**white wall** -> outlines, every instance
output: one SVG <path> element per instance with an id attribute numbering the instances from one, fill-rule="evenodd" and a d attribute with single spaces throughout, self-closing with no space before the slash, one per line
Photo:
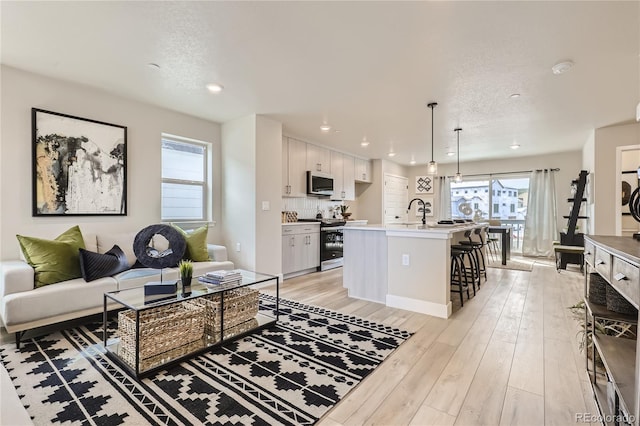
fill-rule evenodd
<path id="1" fill-rule="evenodd" d="M 593 233 L 599 235 L 616 235 L 616 208 L 620 198 L 620 193 L 615 189 L 619 187 L 619 177 L 616 167 L 618 147 L 640 144 L 640 123 L 633 123 L 596 129 L 595 133 L 594 156 L 594 193 L 595 197 L 594 210 L 594 228 Z"/>
<path id="2" fill-rule="evenodd" d="M 15 234 L 46 237 L 54 237 L 77 223 L 84 233 L 137 231 L 146 226 L 160 221 L 161 174 L 161 134 L 165 132 L 212 143 L 214 164 L 213 220 L 220 220 L 220 128 L 219 124 L 149 105 L 125 99 L 103 91 L 30 73 L 2 65 L 1 70 L 1 125 L 0 138 L 0 196 L 2 203 L 0 210 L 0 259 L 14 259 L 20 256 Z M 128 128 L 127 154 L 127 216 L 115 216 L 32 217 L 31 112 L 32 107 L 125 126 Z M 219 227 L 211 226 L 208 241 L 220 243 L 222 235 Z"/>
<path id="3" fill-rule="evenodd" d="M 256 138 L 255 115 L 250 115 L 227 122 L 222 125 L 222 153 L 224 160 L 222 171 L 223 198 L 222 203 L 222 217 L 224 233 L 224 243 L 228 248 L 230 258 L 238 268 L 255 269 L 256 199 Z M 236 250 L 240 243 L 240 252 Z M 228 191 L 227 188 L 236 188 Z"/>
<path id="4" fill-rule="evenodd" d="M 281 248 L 281 223 L 280 212 L 281 194 L 280 190 L 282 163 L 282 128 L 281 123 L 256 115 L 250 115 L 224 123 L 222 127 L 223 181 L 223 201 L 224 241 L 229 250 L 230 258 L 237 267 L 272 274 L 280 274 L 282 269 Z M 269 210 L 262 210 L 262 202 L 269 202 Z M 240 243 L 240 251 L 236 250 Z"/>
<path id="5" fill-rule="evenodd" d="M 282 124 L 262 116 L 257 116 L 256 147 L 257 160 L 256 179 L 256 192 L 258 197 L 255 201 L 257 206 L 256 221 L 256 271 L 272 274 L 278 274 L 282 273 L 281 224 L 280 204 L 281 200 L 282 142 Z M 269 203 L 269 210 L 263 210 L 263 202 Z"/>

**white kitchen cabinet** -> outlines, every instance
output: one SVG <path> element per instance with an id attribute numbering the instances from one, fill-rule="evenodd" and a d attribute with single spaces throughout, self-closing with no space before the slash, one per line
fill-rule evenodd
<path id="1" fill-rule="evenodd" d="M 331 150 L 312 144 L 307 144 L 306 151 L 306 170 L 326 173 L 330 173 Z"/>
<path id="2" fill-rule="evenodd" d="M 314 271 L 320 264 L 320 223 L 299 224 L 299 223 L 290 225 L 282 225 L 282 272 L 285 277 L 295 276 L 296 272 L 298 274 Z"/>
<path id="3" fill-rule="evenodd" d="M 334 191 L 331 197 L 332 200 L 342 200 L 351 201 L 355 199 L 355 182 L 354 178 L 355 168 L 354 157 L 333 151 L 331 153 L 331 174 L 334 180 Z"/>
<path id="4" fill-rule="evenodd" d="M 283 137 L 282 156 L 282 195 L 285 197 L 306 197 L 306 152 L 307 144 L 292 138 Z"/>
<path id="5" fill-rule="evenodd" d="M 345 196 L 344 200 L 355 200 L 355 158 L 351 156 L 347 155 L 343 155 L 343 181 Z"/>
<path id="6" fill-rule="evenodd" d="M 358 182 L 371 183 L 372 179 L 371 172 L 372 167 L 371 165 L 371 161 L 357 158 L 355 160 L 355 181 Z"/>

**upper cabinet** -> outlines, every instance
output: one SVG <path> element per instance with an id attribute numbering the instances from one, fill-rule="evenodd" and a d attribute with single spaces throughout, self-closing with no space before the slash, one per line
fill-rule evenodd
<path id="1" fill-rule="evenodd" d="M 307 144 L 306 155 L 306 170 L 319 172 L 330 173 L 331 154 L 330 150 L 322 147 L 311 144 Z"/>
<path id="2" fill-rule="evenodd" d="M 371 183 L 371 162 L 315 145 L 300 141 L 296 139 L 284 136 L 282 142 L 282 197 L 306 197 L 306 171 L 320 172 L 332 175 L 334 180 L 334 190 L 331 200 L 343 200 L 350 201 L 355 200 L 355 182 Z"/>
<path id="3" fill-rule="evenodd" d="M 331 151 L 330 157 L 331 161 L 331 174 L 334 180 L 334 191 L 331 197 L 332 200 L 355 200 L 355 183 L 354 179 L 355 167 L 354 157 L 334 151 Z"/>
<path id="4" fill-rule="evenodd" d="M 371 161 L 357 158 L 355 160 L 355 182 L 361 182 L 370 183 L 372 182 L 371 169 Z"/>
<path id="5" fill-rule="evenodd" d="M 286 197 L 306 197 L 306 172 L 307 144 L 292 138 L 283 137 L 282 154 L 283 159 L 282 164 L 282 195 Z"/>

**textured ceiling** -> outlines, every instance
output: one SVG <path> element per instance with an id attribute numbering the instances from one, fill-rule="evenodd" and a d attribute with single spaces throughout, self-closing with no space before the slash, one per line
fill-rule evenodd
<path id="1" fill-rule="evenodd" d="M 633 120 L 640 95 L 640 2 L 616 2 L 256 2 L 1 2 L 1 63 L 18 68 L 103 89 L 116 94 L 218 122 L 256 113 L 282 121 L 285 133 L 365 157 L 384 158 L 390 149 L 398 154 L 393 160 L 407 165 L 413 155 L 418 164 L 431 160 L 431 113 L 425 103 L 435 100 L 435 159 L 440 162 L 456 161 L 444 153 L 455 146 L 454 127 L 461 127 L 461 161 L 528 155 L 580 149 L 592 129 Z M 552 64 L 568 58 L 576 64 L 568 73 L 557 76 L 550 73 Z M 216 81 L 226 88 L 220 95 L 211 95 L 203 86 Z M 340 132 L 320 133 L 319 127 L 325 120 Z M 371 143 L 366 149 L 359 145 L 364 135 Z M 522 145 L 516 152 L 508 148 L 513 142 Z M 158 71 L 146 65 L 151 62 L 161 65 Z M 508 97 L 515 92 L 522 95 L 516 99 Z"/>

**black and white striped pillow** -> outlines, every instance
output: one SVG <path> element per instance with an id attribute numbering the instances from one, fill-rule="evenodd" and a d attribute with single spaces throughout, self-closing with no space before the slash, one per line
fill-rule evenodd
<path id="1" fill-rule="evenodd" d="M 79 249 L 80 255 L 80 267 L 83 278 L 88 282 L 104 277 L 111 276 L 123 271 L 129 269 L 129 264 L 125 254 L 118 245 L 114 245 L 111 249 L 103 254 L 93 252 L 83 249 Z"/>

